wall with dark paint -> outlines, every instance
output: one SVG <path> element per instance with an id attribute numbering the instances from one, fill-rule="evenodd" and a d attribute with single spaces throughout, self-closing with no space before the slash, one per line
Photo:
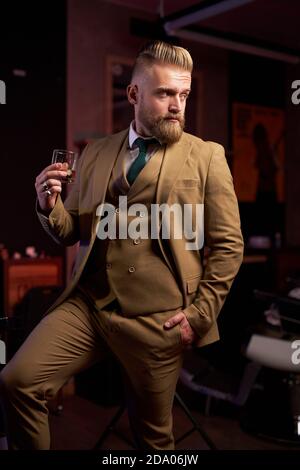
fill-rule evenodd
<path id="1" fill-rule="evenodd" d="M 35 178 L 44 167 L 51 162 L 52 148 L 65 147 L 66 94 L 65 90 L 66 34 L 66 18 L 64 1 L 55 1 L 41 7 L 35 2 L 19 2 L 13 1 L 1 4 L 0 55 L 0 79 L 5 80 L 7 95 L 7 104 L 0 107 L 0 158 L 1 166 L 0 187 L 1 215 L 0 242 L 5 243 L 11 253 L 16 250 L 23 252 L 26 245 L 35 245 L 40 252 L 43 248 L 49 254 L 59 254 L 59 247 L 43 232 L 35 214 Z M 16 75 L 15 69 L 25 71 Z"/>

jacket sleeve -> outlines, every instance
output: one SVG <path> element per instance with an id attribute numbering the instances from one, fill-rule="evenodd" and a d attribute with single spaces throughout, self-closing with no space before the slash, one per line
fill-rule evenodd
<path id="1" fill-rule="evenodd" d="M 232 177 L 226 160 L 223 146 L 215 144 L 209 166 L 205 189 L 204 210 L 204 223 L 205 245 L 210 249 L 203 275 L 200 281 L 194 302 L 188 307 L 184 311 L 191 326 L 200 337 L 206 334 L 216 320 L 236 275 L 242 262 L 244 245 L 241 231 L 238 204 L 233 185 Z"/>
<path id="2" fill-rule="evenodd" d="M 48 217 L 42 213 L 37 200 L 36 201 L 36 211 L 39 219 L 45 231 L 59 244 L 65 245 L 67 246 L 72 245 L 78 242 L 80 238 L 79 223 L 79 202 L 80 182 L 83 162 L 88 150 L 88 144 L 80 157 L 78 164 L 78 169 L 75 181 L 64 203 L 62 201 L 60 194 L 57 197 L 55 205 Z"/>

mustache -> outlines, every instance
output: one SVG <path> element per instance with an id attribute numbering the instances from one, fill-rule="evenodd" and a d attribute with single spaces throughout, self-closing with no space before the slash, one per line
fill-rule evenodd
<path id="1" fill-rule="evenodd" d="M 177 121 L 182 122 L 184 121 L 184 118 L 182 114 L 168 114 L 161 119 L 164 121 L 168 121 L 170 119 L 177 119 Z"/>
<path id="2" fill-rule="evenodd" d="M 183 116 L 180 114 L 173 114 L 169 115 L 169 114 L 163 117 L 165 118 L 162 119 L 176 119 L 181 122 L 183 120 Z"/>

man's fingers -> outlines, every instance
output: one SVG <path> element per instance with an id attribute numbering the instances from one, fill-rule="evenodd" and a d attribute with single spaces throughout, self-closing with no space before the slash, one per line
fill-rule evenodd
<path id="1" fill-rule="evenodd" d="M 44 187 L 45 185 L 49 188 L 53 187 L 54 186 L 60 186 L 61 184 L 61 180 L 59 179 L 47 179 L 43 184 L 42 182 L 42 186 L 43 190 L 47 189 Z"/>
<path id="2" fill-rule="evenodd" d="M 42 186 L 43 189 L 43 185 L 46 183 L 49 187 L 49 184 L 50 186 L 52 181 L 61 182 L 61 180 L 67 176 L 67 172 L 65 171 L 50 171 L 36 178 L 35 186 L 37 191 L 39 191 Z"/>
<path id="3" fill-rule="evenodd" d="M 37 182 L 40 183 L 44 182 L 47 179 L 58 177 L 66 176 L 67 175 L 67 171 L 61 170 L 51 170 L 49 171 L 45 171 L 40 174 L 37 178 Z"/>
<path id="4" fill-rule="evenodd" d="M 41 177 L 43 175 L 47 172 L 49 171 L 58 170 L 62 169 L 62 163 L 54 163 L 56 164 L 47 165 L 49 166 L 45 167 L 37 178 Z"/>
<path id="5" fill-rule="evenodd" d="M 67 176 L 68 163 L 55 163 L 50 165 L 49 165 L 36 177 L 35 184 L 36 191 L 40 208 L 40 209 L 46 213 L 50 213 L 56 203 L 57 195 L 62 192 L 62 179 Z"/>
<path id="6" fill-rule="evenodd" d="M 49 178 L 57 176 L 66 176 L 66 171 L 68 167 L 68 164 L 56 163 L 50 165 L 43 169 L 43 170 L 36 178 L 36 183 L 39 184 Z"/>
<path id="7" fill-rule="evenodd" d="M 189 323 L 188 319 L 183 311 L 182 311 L 180 312 L 179 312 L 175 315 L 167 320 L 164 325 L 166 329 L 170 329 L 176 325 L 176 324 L 180 324 L 180 331 L 182 344 L 186 347 L 192 345 L 192 343 L 196 340 L 197 336 L 195 332 Z"/>
<path id="8" fill-rule="evenodd" d="M 185 317 L 184 313 L 183 312 L 179 312 L 172 317 L 167 320 L 164 325 L 167 328 L 171 328 L 175 326 L 176 324 L 181 323 L 181 322 Z"/>
<path id="9" fill-rule="evenodd" d="M 52 196 L 56 195 L 56 193 L 61 193 L 62 189 L 61 186 L 52 186 L 50 190 L 52 194 Z"/>

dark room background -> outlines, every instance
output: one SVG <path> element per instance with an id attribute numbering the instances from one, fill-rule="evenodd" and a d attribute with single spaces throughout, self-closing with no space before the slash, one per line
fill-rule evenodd
<path id="1" fill-rule="evenodd" d="M 22 255 L 26 246 L 35 245 L 38 251 L 45 250 L 47 254 L 58 254 L 61 249 L 44 234 L 35 214 L 35 178 L 46 165 L 51 162 L 52 149 L 65 147 L 66 97 L 66 8 L 64 0 L 43 3 L 13 1 L 1 3 L 0 54 L 0 79 L 6 82 L 6 105 L 0 107 L 0 142 L 1 176 L 0 192 L 1 208 L 1 228 L 0 243 L 4 243 L 11 256 L 14 251 L 20 251 Z"/>

